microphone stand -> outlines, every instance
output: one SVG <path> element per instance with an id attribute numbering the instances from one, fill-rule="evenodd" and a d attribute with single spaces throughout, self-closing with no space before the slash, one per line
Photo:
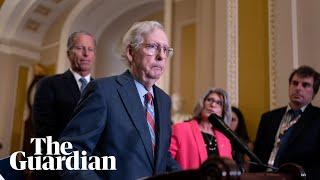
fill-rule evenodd
<path id="1" fill-rule="evenodd" d="M 210 123 L 212 123 L 213 126 L 219 130 L 227 137 L 228 137 L 232 144 L 233 144 L 243 153 L 247 154 L 250 158 L 250 159 L 254 161 L 255 162 L 250 162 L 251 164 L 263 167 L 269 168 L 273 170 L 278 170 L 278 168 L 271 166 L 269 166 L 265 164 L 250 150 L 247 145 L 240 140 L 233 132 L 229 127 L 229 126 L 225 124 L 223 120 L 218 116 L 216 114 L 212 113 L 208 118 Z"/>

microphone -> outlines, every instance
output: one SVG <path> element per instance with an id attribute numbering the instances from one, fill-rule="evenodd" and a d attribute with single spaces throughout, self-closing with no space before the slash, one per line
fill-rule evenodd
<path id="1" fill-rule="evenodd" d="M 250 159 L 255 161 L 259 166 L 268 167 L 274 169 L 274 167 L 270 167 L 267 165 L 263 164 L 261 160 L 253 153 L 243 141 L 239 139 L 229 127 L 227 124 L 226 125 L 222 119 L 221 121 L 221 117 L 218 116 L 214 113 L 212 113 L 209 117 L 208 119 L 211 124 L 217 129 L 223 133 L 226 137 L 228 137 L 232 144 L 233 144 L 242 152 L 246 154 L 250 157 Z"/>

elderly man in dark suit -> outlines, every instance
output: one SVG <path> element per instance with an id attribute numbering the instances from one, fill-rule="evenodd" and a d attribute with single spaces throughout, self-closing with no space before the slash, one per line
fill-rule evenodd
<path id="1" fill-rule="evenodd" d="M 82 31 L 72 33 L 68 39 L 67 46 L 67 53 L 71 66 L 71 68 L 62 74 L 59 74 L 42 79 L 38 84 L 33 107 L 33 122 L 36 135 L 38 137 L 52 136 L 52 140 L 57 140 L 62 131 L 70 120 L 75 107 L 80 98 L 81 92 L 86 85 L 92 78 L 90 72 L 96 57 L 95 47 L 96 49 L 96 40 L 89 32 Z"/>
<path id="2" fill-rule="evenodd" d="M 285 163 L 295 163 L 301 165 L 304 169 L 306 171 L 307 179 L 320 179 L 320 109 L 312 105 L 311 102 L 318 91 L 320 82 L 319 73 L 310 67 L 306 66 L 302 66 L 291 73 L 289 80 L 289 104 L 286 106 L 263 114 L 261 120 L 256 138 L 254 151 L 259 158 L 265 163 L 269 165 L 278 167 Z"/>
<path id="3" fill-rule="evenodd" d="M 170 171 L 178 170 L 179 166 L 172 158 L 168 150 L 170 143 L 171 132 L 170 119 L 171 100 L 168 95 L 155 85 L 155 83 L 163 73 L 167 62 L 174 50 L 169 47 L 168 40 L 162 25 L 154 21 L 145 21 L 136 23 L 130 28 L 123 38 L 122 47 L 122 55 L 125 59 L 129 69 L 121 75 L 99 79 L 90 83 L 81 99 L 74 116 L 70 123 L 62 134 L 60 142 L 68 141 L 72 143 L 73 147 L 73 151 L 86 151 L 89 156 L 115 156 L 116 160 L 116 170 L 108 171 L 66 171 L 61 175 L 68 179 L 130 179 L 135 179 L 159 174 Z"/>

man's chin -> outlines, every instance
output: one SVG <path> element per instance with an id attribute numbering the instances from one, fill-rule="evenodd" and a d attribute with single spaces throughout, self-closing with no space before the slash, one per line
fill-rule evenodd
<path id="1" fill-rule="evenodd" d="M 90 71 L 90 65 L 82 65 L 81 67 L 81 71 Z"/>
<path id="2" fill-rule="evenodd" d="M 306 103 L 300 100 L 291 100 L 291 103 L 296 106 L 299 107 L 304 107 L 302 106 L 306 105 Z"/>
<path id="3" fill-rule="evenodd" d="M 157 80 L 159 80 L 162 74 L 163 73 L 151 73 L 149 76 L 149 78 Z"/>

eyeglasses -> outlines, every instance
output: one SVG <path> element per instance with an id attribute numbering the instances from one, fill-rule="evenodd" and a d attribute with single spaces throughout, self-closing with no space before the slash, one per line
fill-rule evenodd
<path id="1" fill-rule="evenodd" d="M 141 45 L 145 46 L 144 47 L 143 49 L 146 54 L 151 56 L 161 53 L 161 49 L 163 51 L 166 56 L 166 58 L 170 58 L 173 54 L 173 48 L 172 48 L 165 46 L 162 47 L 160 44 L 156 43 L 142 43 Z"/>
<path id="2" fill-rule="evenodd" d="M 223 102 L 219 100 L 216 100 L 212 98 L 206 98 L 205 101 L 211 104 L 211 103 L 215 103 L 220 106 L 224 105 L 223 104 Z"/>

